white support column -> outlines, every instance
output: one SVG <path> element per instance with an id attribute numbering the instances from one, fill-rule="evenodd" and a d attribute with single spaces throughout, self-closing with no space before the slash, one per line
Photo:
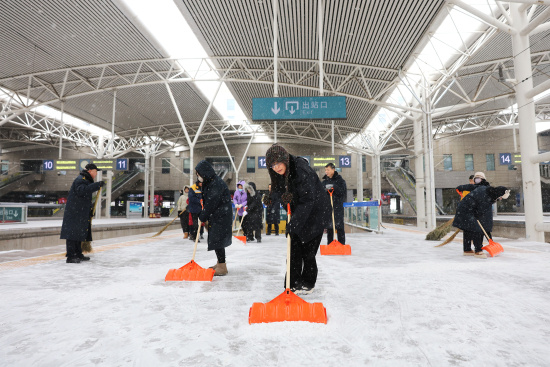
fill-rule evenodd
<path id="1" fill-rule="evenodd" d="M 60 119 L 61 125 L 59 137 L 59 155 L 58 153 L 59 159 L 62 159 L 62 144 L 63 138 L 64 118 L 64 101 L 61 101 L 61 117 Z"/>
<path id="2" fill-rule="evenodd" d="M 531 241 L 544 242 L 544 233 L 536 230 L 537 223 L 543 223 L 541 186 L 539 165 L 530 160 L 538 154 L 537 134 L 535 127 L 535 107 L 532 98 L 527 97 L 529 91 L 533 89 L 531 57 L 529 36 L 517 33 L 512 36 L 512 44 L 515 78 L 518 82 L 515 87 L 516 97 L 518 108 L 519 135 L 520 141 L 520 150 L 522 157 L 522 174 L 525 214 L 526 239 Z M 510 3 L 510 14 L 517 29 L 524 29 L 528 24 L 527 16 L 524 11 L 520 11 L 520 4 Z"/>
<path id="3" fill-rule="evenodd" d="M 192 145 L 190 146 L 189 161 L 189 171 L 190 169 L 189 178 L 189 186 L 192 186 L 194 183 L 194 177 L 195 173 L 194 166 L 194 145 Z"/>
<path id="4" fill-rule="evenodd" d="M 332 153 L 330 154 L 334 155 L 334 120 L 332 120 L 331 125 L 331 143 Z"/>
<path id="5" fill-rule="evenodd" d="M 375 152 L 375 153 L 372 157 L 372 200 L 381 200 L 381 173 L 380 158 L 380 154 Z"/>
<path id="6" fill-rule="evenodd" d="M 103 189 L 100 189 L 97 193 L 97 195 L 101 195 L 100 196 L 98 200 L 95 213 L 95 218 L 97 219 L 101 219 L 102 201 L 104 199 L 102 193 Z M 104 136 L 99 136 L 98 143 L 98 154 L 97 159 L 103 159 L 104 155 Z M 102 176 L 102 170 L 97 170 L 96 182 L 102 181 L 103 177 Z"/>
<path id="7" fill-rule="evenodd" d="M 357 162 L 357 201 L 362 201 L 364 200 L 363 193 L 363 181 L 362 160 L 363 156 L 360 152 L 356 154 Z M 333 153 L 334 155 L 334 150 Z"/>
<path id="8" fill-rule="evenodd" d="M 274 143 L 277 143 L 277 121 L 274 121 Z"/>
<path id="9" fill-rule="evenodd" d="M 106 195 L 105 218 L 109 218 L 111 217 L 110 208 L 111 210 L 112 192 L 112 185 L 113 171 L 107 171 Z"/>
<path id="10" fill-rule="evenodd" d="M 323 31 L 323 19 L 324 17 L 323 0 L 318 0 L 318 31 L 319 53 L 319 95 L 322 96 L 324 95 L 324 73 L 323 60 L 324 56 L 323 37 L 322 39 Z"/>
<path id="11" fill-rule="evenodd" d="M 151 154 L 150 161 L 151 170 L 150 171 L 150 192 L 149 209 L 150 213 L 154 213 L 154 205 L 155 185 L 155 173 L 156 175 L 155 168 L 156 156 L 153 154 Z"/>
<path id="12" fill-rule="evenodd" d="M 426 228 L 432 230 L 436 228 L 435 188 L 434 172 L 433 149 L 432 123 L 431 116 L 431 102 L 426 92 L 424 95 L 424 109 L 423 120 L 424 124 L 425 146 L 424 152 L 426 173 L 425 177 L 426 197 Z"/>
<path id="13" fill-rule="evenodd" d="M 274 59 L 273 63 L 274 71 L 274 89 L 273 96 L 278 98 L 278 0 L 272 0 L 273 8 L 273 49 Z"/>
<path id="14" fill-rule="evenodd" d="M 424 158 L 422 141 L 423 143 L 422 134 L 422 119 L 417 119 L 414 123 L 413 127 L 414 139 L 415 164 L 416 192 L 416 205 L 417 223 L 417 227 L 422 228 L 426 228 L 426 221 L 425 214 L 426 204 L 424 190 L 425 185 L 424 178 Z"/>
<path id="15" fill-rule="evenodd" d="M 143 206 L 144 210 L 144 218 L 148 218 L 148 199 L 149 195 L 148 191 L 149 187 L 149 150 L 147 150 L 145 155 L 144 174 L 144 202 Z"/>

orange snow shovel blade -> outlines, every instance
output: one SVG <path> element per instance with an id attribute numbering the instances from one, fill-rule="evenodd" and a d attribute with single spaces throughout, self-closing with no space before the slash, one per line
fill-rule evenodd
<path id="1" fill-rule="evenodd" d="M 211 268 L 205 269 L 200 266 L 193 260 L 192 261 L 178 269 L 170 269 L 165 277 L 165 281 L 212 281 L 215 271 L 215 270 Z"/>
<path id="2" fill-rule="evenodd" d="M 245 244 L 246 244 L 246 236 L 232 236 L 235 238 L 238 240 L 239 240 Z"/>
<path id="3" fill-rule="evenodd" d="M 322 303 L 308 303 L 293 293 L 290 289 L 286 290 L 268 303 L 254 303 L 250 309 L 249 314 L 249 324 L 278 322 L 289 321 L 304 321 L 316 323 L 327 323 L 327 317 L 326 310 Z"/>
<path id="4" fill-rule="evenodd" d="M 481 248 L 484 250 L 488 252 L 491 257 L 493 257 L 498 254 L 502 252 L 503 252 L 503 248 L 500 244 L 496 242 L 491 239 L 489 239 L 488 238 L 489 244 Z"/>
<path id="5" fill-rule="evenodd" d="M 320 247 L 320 251 L 321 255 L 351 255 L 351 246 L 349 245 L 344 245 L 337 241 L 338 240 L 333 240 L 330 244 L 326 245 L 321 245 Z"/>

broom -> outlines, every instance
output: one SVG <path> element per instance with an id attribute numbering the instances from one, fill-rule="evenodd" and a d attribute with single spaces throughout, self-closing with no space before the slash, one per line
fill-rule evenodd
<path id="1" fill-rule="evenodd" d="M 425 239 L 427 240 L 434 241 L 438 241 L 442 239 L 446 234 L 450 232 L 454 218 L 451 218 L 451 219 L 433 230 L 427 234 Z"/>
<path id="2" fill-rule="evenodd" d="M 176 215 L 176 217 L 162 228 L 159 232 L 152 236 L 151 237 L 151 238 L 159 236 L 162 233 L 177 219 L 179 218 L 179 215 Z"/>
<path id="3" fill-rule="evenodd" d="M 442 243 L 438 245 L 434 246 L 435 247 L 441 247 L 449 243 L 454 240 L 454 239 L 460 231 L 460 229 L 457 229 L 449 238 Z"/>
<path id="4" fill-rule="evenodd" d="M 91 241 L 82 241 L 81 244 L 81 248 L 83 253 L 91 253 L 93 250 L 92 246 Z M 96 210 L 98 200 L 101 195 L 101 188 L 96 195 L 96 197 L 93 208 L 92 213 L 92 215 L 90 219 L 90 227 L 91 229 L 92 220 Z"/>

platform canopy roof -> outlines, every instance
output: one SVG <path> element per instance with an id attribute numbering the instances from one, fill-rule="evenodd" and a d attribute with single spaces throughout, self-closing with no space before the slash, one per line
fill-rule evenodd
<path id="1" fill-rule="evenodd" d="M 364 154 L 411 153 L 413 141 L 413 121 L 422 118 L 426 98 L 432 102 L 433 133 L 436 138 L 510 125 L 515 122 L 514 73 L 510 34 L 506 32 L 509 3 L 480 0 L 463 1 L 479 10 L 474 14 L 459 0 L 384 1 L 296 0 L 173 0 L 184 21 L 188 23 L 208 56 L 200 58 L 171 57 L 159 40 L 138 18 L 124 0 L 92 0 L 88 1 L 44 0 L 30 2 L 4 0 L 0 14 L 0 41 L 3 47 L 0 57 L 0 142 L 5 151 L 31 145 L 57 146 L 61 136 L 65 149 L 89 147 L 97 154 L 103 153 L 115 156 L 148 148 L 186 150 L 190 145 L 203 146 L 219 143 L 222 135 L 229 144 L 247 142 L 253 134 L 255 141 L 274 141 L 274 122 L 252 121 L 252 98 L 274 96 L 274 8 L 277 8 L 277 88 L 279 97 L 314 96 L 324 96 L 347 96 L 347 119 L 335 121 L 334 139 L 337 147 Z M 332 134 L 331 120 L 281 121 L 276 125 L 278 141 L 297 141 L 330 146 Z M 246 120 L 227 120 L 197 84 L 206 82 L 228 87 L 245 116 Z M 531 36 L 534 86 L 548 79 L 550 60 L 550 31 L 543 30 Z M 532 20 L 544 24 L 550 13 L 544 1 L 524 2 Z M 535 105 L 541 120 L 545 120 L 550 97 L 540 96 Z M 318 23 L 321 18 L 323 52 L 320 58 Z M 115 139 L 111 135 L 113 115 Z"/>

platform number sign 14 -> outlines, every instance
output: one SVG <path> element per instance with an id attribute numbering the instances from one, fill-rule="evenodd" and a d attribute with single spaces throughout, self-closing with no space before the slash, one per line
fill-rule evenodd
<path id="1" fill-rule="evenodd" d="M 116 162 L 116 170 L 121 171 L 127 171 L 128 169 L 128 159 L 117 159 Z"/>
<path id="2" fill-rule="evenodd" d="M 265 169 L 267 168 L 266 161 L 266 157 L 264 156 L 259 156 L 258 159 L 258 168 L 261 169 Z"/>
<path id="3" fill-rule="evenodd" d="M 499 154 L 500 160 L 500 165 L 511 165 L 512 163 L 511 153 L 501 153 Z"/>
<path id="4" fill-rule="evenodd" d="M 342 168 L 351 168 L 351 156 L 347 155 L 345 156 L 339 156 L 339 166 Z"/>
<path id="5" fill-rule="evenodd" d="M 43 160 L 43 170 L 46 171 L 50 171 L 54 169 L 54 161 L 52 160 Z"/>

